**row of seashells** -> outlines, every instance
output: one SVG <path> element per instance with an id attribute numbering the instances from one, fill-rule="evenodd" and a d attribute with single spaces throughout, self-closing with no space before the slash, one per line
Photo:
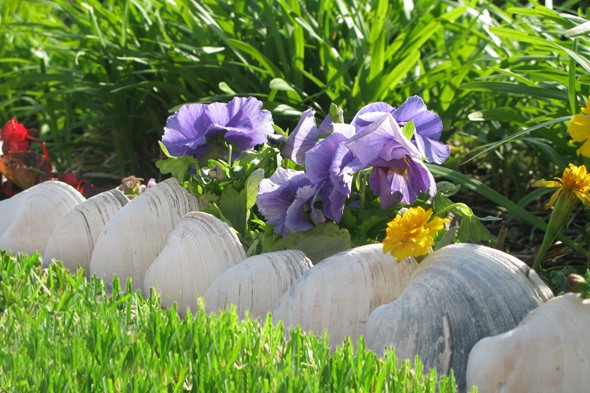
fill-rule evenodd
<path id="1" fill-rule="evenodd" d="M 222 221 L 198 210 L 197 200 L 174 179 L 168 179 L 147 190 L 130 202 L 119 190 L 110 190 L 87 200 L 67 184 L 55 181 L 42 183 L 0 203 L 0 248 L 25 253 L 41 252 L 45 265 L 58 260 L 71 270 L 81 268 L 110 282 L 115 274 L 123 282 L 130 278 L 133 290 L 142 290 L 146 295 L 152 289 L 158 291 L 163 307 L 176 303 L 180 314 L 197 309 L 197 296 L 203 296 L 206 312 L 213 312 L 234 305 L 239 317 L 264 318 L 271 311 L 274 321 L 282 321 L 287 332 L 295 325 L 319 335 L 326 329 L 333 349 L 348 336 L 355 341 L 363 335 L 367 347 L 382 356 L 387 347 L 394 347 L 398 359 L 414 359 L 418 354 L 426 369 L 436 368 L 440 374 L 454 373 L 459 391 L 476 384 L 481 392 L 582 392 L 590 385 L 590 342 L 586 330 L 590 323 L 590 304 L 574 295 L 555 297 L 538 276 L 517 258 L 491 248 L 470 244 L 454 244 L 438 250 L 419 264 L 412 257 L 398 263 L 392 256 L 383 253 L 380 245 L 366 245 L 333 255 L 314 265 L 300 250 L 288 250 L 247 257 L 234 231 Z"/>

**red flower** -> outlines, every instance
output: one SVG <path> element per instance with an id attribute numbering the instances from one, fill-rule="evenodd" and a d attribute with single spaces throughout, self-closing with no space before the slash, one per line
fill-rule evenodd
<path id="1" fill-rule="evenodd" d="M 3 143 L 2 150 L 3 154 L 27 151 L 30 145 L 28 130 L 14 117 L 5 124 L 0 135 L 0 139 L 4 141 Z"/>
<path id="2" fill-rule="evenodd" d="M 79 180 L 78 176 L 71 172 L 69 172 L 63 175 L 63 181 L 68 184 L 70 185 L 80 192 L 81 194 L 85 195 L 85 194 L 88 190 L 89 189 L 94 187 L 94 185 L 93 184 L 83 180 Z"/>

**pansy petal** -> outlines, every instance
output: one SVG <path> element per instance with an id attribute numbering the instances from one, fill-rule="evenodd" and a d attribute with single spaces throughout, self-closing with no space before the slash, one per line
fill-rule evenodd
<path id="1" fill-rule="evenodd" d="M 427 111 L 426 105 L 420 96 L 411 96 L 398 108 L 393 111 L 393 117 L 400 123 L 405 123 L 413 119 L 422 112 Z"/>
<path id="2" fill-rule="evenodd" d="M 405 175 L 407 183 L 409 184 L 409 189 L 411 192 L 411 200 L 408 200 L 408 204 L 413 203 L 420 193 L 426 193 L 433 197 L 436 195 L 436 183 L 431 173 L 422 161 L 414 160 L 409 158 L 406 160 L 407 166 L 407 171 Z"/>
<path id="3" fill-rule="evenodd" d="M 348 196 L 348 195 L 341 193 L 340 191 L 333 187 L 327 197 L 328 198 L 322 198 L 325 204 L 324 208 L 324 212 L 326 216 L 338 223 L 342 218 L 345 206 L 345 202 Z"/>
<path id="4" fill-rule="evenodd" d="M 320 132 L 316 126 L 315 113 L 311 108 L 302 113 L 301 117 L 297 125 L 289 135 L 282 151 L 283 155 L 300 165 L 303 165 L 305 160 L 305 153 L 310 149 L 316 145 Z"/>
<path id="5" fill-rule="evenodd" d="M 435 113 L 431 111 L 426 110 L 417 114 L 411 119 L 414 123 L 415 129 L 415 133 L 427 138 L 438 141 L 442 133 L 443 128 L 443 124 L 441 118 Z M 402 121 L 396 118 L 394 113 L 394 117 L 400 124 L 404 123 L 404 125 L 407 121 L 402 122 Z"/>
<path id="6" fill-rule="evenodd" d="M 224 127 L 229 123 L 230 117 L 227 108 L 227 103 L 216 102 L 209 104 L 206 108 L 206 114 L 211 123 L 218 127 Z"/>
<path id="7" fill-rule="evenodd" d="M 399 190 L 392 190 L 392 179 L 390 175 L 388 176 L 389 168 L 377 167 L 373 167 L 369 179 L 369 185 L 374 194 L 380 196 L 380 204 L 383 209 L 387 208 L 388 206 L 397 205 L 401 202 L 402 194 Z"/>
<path id="8" fill-rule="evenodd" d="M 421 153 L 424 154 L 428 161 L 432 163 L 441 164 L 447 159 L 450 153 L 450 146 L 441 142 L 440 142 L 426 138 L 416 133 L 414 142 Z"/>
<path id="9" fill-rule="evenodd" d="M 351 125 L 355 127 L 357 130 L 361 130 L 382 117 L 386 113 L 391 113 L 395 110 L 392 106 L 384 102 L 375 102 L 367 105 L 360 109 L 352 120 Z"/>
<path id="10" fill-rule="evenodd" d="M 350 138 L 345 144 L 362 163 L 368 166 L 374 165 L 378 166 L 387 165 L 386 161 L 390 160 L 392 157 L 396 156 L 395 149 L 410 146 L 415 149 L 403 136 L 399 127 L 393 118 L 390 114 L 383 114 L 380 119 L 372 123 L 359 133 Z"/>
<path id="11" fill-rule="evenodd" d="M 285 228 L 290 232 L 299 232 L 307 230 L 313 226 L 306 216 L 306 209 L 310 204 L 316 193 L 316 186 L 306 185 L 297 189 L 295 198 L 286 211 Z"/>
<path id="12" fill-rule="evenodd" d="M 204 145 L 206 142 L 204 133 L 199 125 L 204 124 L 208 127 L 210 123 L 204 113 L 207 105 L 199 104 L 190 104 L 182 106 L 177 112 L 167 118 L 162 139 L 162 143 L 166 146 L 171 155 L 179 157 L 185 154 L 190 155 L 194 154 L 198 146 Z"/>
<path id="13" fill-rule="evenodd" d="M 321 141 L 314 147 L 307 152 L 305 156 L 305 163 L 306 173 L 312 181 L 313 183 L 318 184 L 330 178 L 330 168 L 336 151 L 340 143 L 346 140 L 345 136 L 337 133 L 333 133 Z"/>
<path id="14" fill-rule="evenodd" d="M 210 114 L 209 116 L 214 123 L 216 128 L 226 130 L 225 137 L 227 142 L 238 147 L 234 153 L 236 156 L 243 151 L 266 142 L 268 136 L 274 132 L 272 125 L 272 116 L 268 110 L 262 110 L 262 102 L 253 97 L 236 97 L 226 104 L 216 105 L 220 103 L 214 103 L 209 105 Z"/>
<path id="15" fill-rule="evenodd" d="M 285 236 L 295 229 L 301 227 L 299 219 L 307 219 L 305 214 L 300 217 L 291 216 L 297 213 L 300 208 L 306 208 L 305 204 L 310 202 L 311 198 L 315 196 L 316 191 L 311 192 L 309 188 L 312 184 L 308 177 L 302 171 L 288 170 L 279 167 L 269 179 L 263 179 L 259 186 L 259 192 L 257 198 L 257 205 L 260 212 L 264 217 L 267 223 L 273 225 L 275 232 Z M 288 218 L 289 210 L 291 215 Z"/>

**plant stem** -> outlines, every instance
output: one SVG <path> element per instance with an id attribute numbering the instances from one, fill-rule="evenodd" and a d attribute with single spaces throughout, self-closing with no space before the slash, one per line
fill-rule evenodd
<path id="1" fill-rule="evenodd" d="M 546 253 L 553 243 L 558 235 L 562 230 L 570 217 L 577 200 L 575 195 L 567 192 L 562 192 L 559 196 L 552 211 L 546 231 L 541 245 L 532 266 L 533 269 L 538 272 L 541 268 L 541 263 Z"/>

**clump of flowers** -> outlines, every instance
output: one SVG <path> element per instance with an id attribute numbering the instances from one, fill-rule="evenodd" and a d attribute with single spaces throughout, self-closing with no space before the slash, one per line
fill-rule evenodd
<path id="1" fill-rule="evenodd" d="M 282 226 L 279 232 L 284 235 L 324 222 L 319 214 L 320 209 L 323 216 L 339 224 L 344 217 L 346 206 L 363 210 L 367 204 L 363 182 L 368 180 L 368 184 L 381 209 L 410 205 L 423 195 L 428 199 L 436 195 L 436 182 L 424 162 L 443 163 L 449 155 L 449 147 L 438 140 L 442 132 L 442 122 L 439 116 L 428 110 L 421 97 L 413 96 L 396 109 L 383 102 L 373 103 L 361 108 L 349 124 L 345 123 L 340 109 L 333 110 L 318 127 L 311 109 L 303 113 L 298 124 L 288 137 L 282 151 L 283 155 L 302 167 L 299 174 L 305 174 L 308 180 L 305 186 L 310 191 L 300 194 L 306 197 L 304 210 L 310 212 L 307 223 L 300 222 L 297 227 L 290 225 Z M 286 180 L 283 187 L 269 188 L 265 183 L 257 202 L 260 211 L 268 222 L 285 222 L 290 210 L 299 209 L 302 202 L 296 191 L 298 185 L 290 183 L 301 177 L 293 177 L 294 180 Z M 352 197 L 355 177 L 358 185 L 356 196 Z M 282 200 L 281 208 L 274 202 L 273 197 Z M 290 190 L 290 198 L 286 197 L 285 190 Z"/>
<path id="2" fill-rule="evenodd" d="M 120 185 L 116 188 L 128 197 L 128 199 L 133 199 L 138 196 L 147 189 L 148 189 L 156 185 L 156 179 L 150 178 L 146 184 L 142 184 L 144 179 L 134 176 L 129 176 L 122 179 Z"/>
<path id="3" fill-rule="evenodd" d="M 0 179 L 0 199 L 10 197 L 21 191 L 41 182 L 52 179 L 59 179 L 71 185 L 82 193 L 93 186 L 89 183 L 81 180 L 73 173 L 58 174 L 54 171 L 48 151 L 44 142 L 33 135 L 37 130 L 27 128 L 14 117 L 5 123 L 0 133 L 0 140 L 2 147 L 2 151 L 0 155 L 0 173 L 6 180 Z M 30 150 L 32 142 L 37 142 L 42 146 L 43 155 Z"/>
<path id="4" fill-rule="evenodd" d="M 388 252 L 396 258 L 398 263 L 410 256 L 418 257 L 428 254 L 432 249 L 434 243 L 435 235 L 444 228 L 444 224 L 450 221 L 448 218 L 433 217 L 433 209 L 426 210 L 420 206 L 408 208 L 403 214 L 399 214 L 391 221 L 387 224 L 386 235 L 382 243 L 384 253 Z"/>
<path id="5" fill-rule="evenodd" d="M 232 150 L 233 159 L 246 150 L 267 142 L 267 136 L 274 132 L 271 112 L 262 109 L 262 102 L 252 97 L 245 98 L 237 97 L 227 103 L 197 104 L 189 104 L 183 106 L 167 120 L 162 141 L 171 155 L 178 157 L 185 155 L 192 156 L 199 159 L 208 153 L 214 153 L 210 157 L 218 157 L 220 152 L 218 149 L 223 148 L 222 144 L 210 143 L 221 137 Z"/>
<path id="6" fill-rule="evenodd" d="M 163 173 L 171 173 L 183 182 L 198 198 L 202 209 L 226 221 L 235 228 L 250 251 L 260 248 L 265 251 L 287 248 L 311 249 L 320 248 L 333 252 L 382 239 L 388 219 L 404 207 L 433 205 L 436 196 L 444 212 L 457 206 L 437 193 L 437 185 L 426 164 L 442 164 L 449 155 L 450 147 L 440 141 L 443 126 L 440 117 L 428 109 L 421 97 L 413 96 L 396 108 L 384 102 L 373 103 L 361 108 L 349 123 L 345 123 L 343 110 L 332 104 L 328 115 L 318 125 L 312 108 L 303 112 L 295 128 L 288 135 L 274 125 L 271 115 L 256 98 L 235 98 L 228 103 L 192 104 L 183 106 L 167 120 L 161 146 L 167 159 L 156 163 Z M 397 238 L 389 228 L 386 243 L 400 248 L 399 258 L 424 252 L 432 246 L 434 232 L 445 219 L 435 217 L 429 221 L 433 211 L 421 208 L 405 214 L 402 223 L 410 220 L 415 229 L 408 229 L 404 238 Z M 462 209 L 469 217 L 473 216 L 470 209 Z"/>
<path id="7" fill-rule="evenodd" d="M 536 181 L 534 185 L 538 187 L 557 188 L 545 205 L 547 209 L 553 207 L 546 232 L 543 241 L 533 264 L 533 269 L 540 270 L 542 260 L 547 251 L 567 222 L 578 200 L 586 206 L 590 205 L 590 176 L 585 165 L 577 166 L 571 164 L 565 169 L 561 178 L 557 177 L 553 180 L 547 181 Z"/>

